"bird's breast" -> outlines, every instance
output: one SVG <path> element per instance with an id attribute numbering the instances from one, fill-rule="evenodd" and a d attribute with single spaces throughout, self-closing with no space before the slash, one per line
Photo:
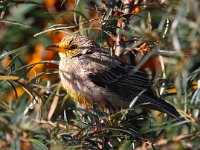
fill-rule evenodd
<path id="1" fill-rule="evenodd" d="M 61 59 L 59 66 L 59 73 L 62 85 L 67 92 L 70 97 L 81 104 L 91 101 L 92 98 L 91 95 L 88 94 L 93 92 L 91 91 L 89 91 L 88 87 L 85 83 L 89 84 L 88 83 L 85 79 L 85 72 L 82 66 L 79 61 L 75 58 L 72 59 L 74 60 L 63 60 Z"/>

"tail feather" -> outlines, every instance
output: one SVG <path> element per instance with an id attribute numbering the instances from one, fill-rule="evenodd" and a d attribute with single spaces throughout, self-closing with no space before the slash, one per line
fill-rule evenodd
<path id="1" fill-rule="evenodd" d="M 180 121 L 186 121 L 186 119 L 180 115 L 180 114 L 176 109 L 176 108 L 167 102 L 160 98 L 156 97 L 152 98 L 148 97 L 147 99 L 147 97 L 143 97 L 141 101 L 140 99 L 137 103 L 137 105 L 141 105 L 140 106 L 142 105 L 148 108 L 157 110 L 161 112 L 165 113 L 174 118 L 175 118 Z"/>

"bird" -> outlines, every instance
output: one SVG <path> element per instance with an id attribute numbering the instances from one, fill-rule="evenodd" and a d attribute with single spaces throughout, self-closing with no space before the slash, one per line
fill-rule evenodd
<path id="1" fill-rule="evenodd" d="M 136 107 L 149 108 L 157 110 L 166 114 L 175 119 L 183 121 L 182 117 L 175 107 L 170 104 L 156 95 L 153 89 L 153 85 L 151 81 L 147 78 L 143 72 L 136 70 L 136 67 L 122 61 L 119 57 L 115 55 L 111 55 L 107 50 L 101 47 L 97 44 L 91 39 L 87 37 L 75 34 L 67 34 L 59 43 L 48 47 L 45 49 L 58 52 L 60 57 L 59 66 L 59 75 L 63 86 L 67 93 L 80 107 L 87 108 L 97 108 L 112 112 L 112 110 L 127 109 Z M 133 105 L 133 100 L 135 100 Z"/>

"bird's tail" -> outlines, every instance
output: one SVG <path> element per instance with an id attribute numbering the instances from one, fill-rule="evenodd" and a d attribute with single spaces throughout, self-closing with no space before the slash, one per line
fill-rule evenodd
<path id="1" fill-rule="evenodd" d="M 148 108 L 157 110 L 161 112 L 163 112 L 174 118 L 178 119 L 176 120 L 183 122 L 181 121 L 187 122 L 187 121 L 184 117 L 183 118 L 180 114 L 176 109 L 176 108 L 167 102 L 162 99 L 158 97 L 150 98 L 151 97 L 146 98 L 148 97 L 144 98 L 141 102 L 142 103 L 138 103 L 141 107 L 141 104 L 144 108 Z"/>

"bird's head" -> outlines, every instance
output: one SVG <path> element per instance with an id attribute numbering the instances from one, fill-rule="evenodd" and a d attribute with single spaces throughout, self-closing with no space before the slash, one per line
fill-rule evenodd
<path id="1" fill-rule="evenodd" d="M 90 39 L 83 36 L 80 36 L 72 34 L 73 35 L 68 35 L 63 38 L 58 44 L 51 46 L 47 47 L 46 50 L 50 50 L 58 52 L 60 56 L 66 56 L 64 57 L 70 56 L 74 56 L 82 54 L 90 53 L 95 50 L 98 49 L 98 45 L 94 43 L 94 41 Z"/>

